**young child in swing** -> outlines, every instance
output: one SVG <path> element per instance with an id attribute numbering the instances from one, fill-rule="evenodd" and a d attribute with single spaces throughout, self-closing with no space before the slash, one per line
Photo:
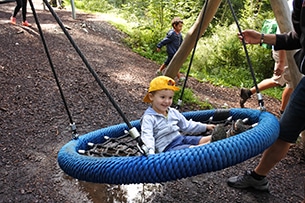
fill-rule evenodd
<path id="1" fill-rule="evenodd" d="M 179 111 L 171 107 L 173 100 L 174 92 L 180 89 L 175 85 L 175 81 L 171 78 L 166 76 L 158 76 L 151 81 L 148 92 L 142 101 L 152 104 L 144 113 L 140 121 L 141 123 L 141 137 L 143 141 L 149 149 L 149 154 L 151 154 L 197 146 L 209 143 L 211 139 L 211 136 L 195 136 L 215 128 L 215 125 L 211 124 L 207 124 L 186 119 Z"/>
<path id="2" fill-rule="evenodd" d="M 170 62 L 182 43 L 183 39 L 181 32 L 183 25 L 183 21 L 178 17 L 174 17 L 171 23 L 172 25 L 172 29 L 168 31 L 165 38 L 160 41 L 157 45 L 157 52 L 160 52 L 161 48 L 166 45 L 167 51 L 167 55 L 168 55 L 166 60 L 159 68 L 156 73 L 158 75 L 163 75 L 163 72 L 164 70 Z M 182 80 L 182 79 L 179 72 L 177 74 L 177 78 L 178 80 Z"/>

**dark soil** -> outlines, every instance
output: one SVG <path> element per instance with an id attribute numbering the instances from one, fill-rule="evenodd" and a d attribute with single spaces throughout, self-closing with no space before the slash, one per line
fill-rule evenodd
<path id="1" fill-rule="evenodd" d="M 253 168 L 259 161 L 260 155 L 237 165 L 215 172 L 166 183 L 153 185 L 147 184 L 139 186 L 137 194 L 132 198 L 127 186 L 89 183 L 75 180 L 62 172 L 57 163 L 57 154 L 61 147 L 71 139 L 70 120 L 57 86 L 34 19 L 29 5 L 28 20 L 33 24 L 33 28 L 9 25 L 9 19 L 16 3 L 0 4 L 0 80 L 1 84 L 0 93 L 0 133 L 1 137 L 0 146 L 1 155 L 0 164 L 0 202 L 100 202 L 242 202 L 281 203 L 302 201 L 304 197 L 304 165 L 303 146 L 299 143 L 292 146 L 287 157 L 272 170 L 268 177 L 271 184 L 270 193 L 251 190 L 237 190 L 227 186 L 226 179 L 233 175 L 241 174 L 244 170 Z M 159 65 L 134 53 L 122 43 L 124 35 L 106 22 L 102 16 L 84 14 L 77 11 L 77 19 L 73 20 L 71 11 L 55 9 L 71 36 L 101 80 L 129 120 L 138 120 L 148 105 L 141 101 L 150 81 Z M 48 49 L 66 100 L 72 119 L 76 124 L 78 133 L 83 134 L 104 127 L 124 122 L 121 118 L 71 45 L 50 13 L 44 10 L 40 1 L 36 0 L 34 3 Z M 202 101 L 208 100 L 215 108 L 230 108 L 239 107 L 238 100 L 239 89 L 218 87 L 189 78 L 188 85 Z M 268 111 L 278 116 L 280 101 L 264 96 L 265 105 Z M 245 105 L 249 108 L 257 108 L 257 100 L 253 98 Z M 187 111 L 192 109 L 183 106 L 180 111 Z M 17 19 L 19 24 L 21 20 L 20 12 Z"/>

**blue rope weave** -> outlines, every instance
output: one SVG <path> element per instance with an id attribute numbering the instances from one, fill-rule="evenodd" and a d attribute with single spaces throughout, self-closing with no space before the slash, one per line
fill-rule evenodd
<path id="1" fill-rule="evenodd" d="M 115 157 L 105 158 L 85 156 L 78 153 L 78 149 L 88 149 L 87 142 L 98 143 L 104 143 L 104 136 L 113 137 L 118 137 L 124 135 L 124 130 L 128 130 L 127 124 L 120 124 L 97 130 L 81 136 L 76 140 L 72 140 L 62 147 L 58 154 L 58 163 L 62 170 L 69 175 L 77 179 L 95 183 L 121 184 L 142 183 L 157 183 L 176 180 L 222 169 L 235 165 L 259 154 L 267 148 L 277 139 L 279 132 L 279 124 L 277 118 L 270 113 L 252 109 L 231 109 L 230 114 L 234 120 L 248 118 L 250 123 L 259 123 L 256 127 L 234 136 L 198 147 L 191 148 L 173 151 L 146 156 L 123 157 Z M 195 111 L 183 113 L 187 119 L 192 119 L 196 121 L 207 121 L 215 112 L 215 110 L 205 110 L 203 111 Z M 140 124 L 138 120 L 130 123 L 140 131 Z"/>

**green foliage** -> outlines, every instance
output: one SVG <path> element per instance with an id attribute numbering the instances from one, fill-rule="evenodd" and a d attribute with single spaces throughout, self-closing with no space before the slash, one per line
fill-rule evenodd
<path id="1" fill-rule="evenodd" d="M 191 106 L 194 105 L 199 105 L 200 109 L 211 109 L 213 108 L 211 104 L 207 101 L 202 102 L 196 97 L 191 89 L 187 88 L 185 88 L 183 93 L 182 98 L 183 103 Z M 179 91 L 175 92 L 174 99 L 173 97 L 173 102 L 174 104 L 178 104 L 178 100 L 180 99 L 182 91 L 182 86 L 181 89 Z"/>
<path id="2" fill-rule="evenodd" d="M 204 35 L 198 42 L 190 73 L 193 76 L 203 81 L 208 81 L 216 85 L 244 87 L 252 87 L 254 83 L 250 67 L 253 67 L 253 72 L 257 82 L 272 75 L 273 65 L 273 61 L 270 49 L 266 49 L 255 45 L 246 45 L 249 61 L 242 43 L 237 39 L 238 28 L 231 12 L 229 5 L 226 1 L 222 1 L 218 10 Z M 156 45 L 165 35 L 171 27 L 171 19 L 177 15 L 184 20 L 184 24 L 182 32 L 184 37 L 195 21 L 205 2 L 173 0 L 174 1 L 162 0 L 132 0 L 122 0 L 118 1 L 114 0 L 76 0 L 76 6 L 82 9 L 103 12 L 109 12 L 110 9 L 119 17 L 124 19 L 124 21 L 111 22 L 123 31 L 129 35 L 125 40 L 126 44 L 136 52 L 147 58 L 155 61 L 160 64 L 166 59 L 166 50 L 162 49 L 158 54 L 156 51 Z M 268 0 L 253 1 L 251 0 L 231 0 L 234 11 L 241 29 L 254 29 L 260 31 L 264 20 L 274 18 L 270 4 Z M 182 67 L 181 72 L 186 72 L 190 56 Z M 277 90 L 269 90 L 267 91 L 276 96 L 279 94 Z M 183 102 L 190 97 L 184 95 Z M 186 90 L 183 94 L 188 94 Z"/>
<path id="3" fill-rule="evenodd" d="M 236 25 L 232 25 L 228 27 L 223 27 L 217 26 L 215 29 L 214 35 L 211 37 L 201 39 L 198 44 L 198 48 L 192 69 L 192 74 L 201 80 L 206 81 L 210 81 L 214 84 L 219 85 L 243 87 L 241 86 L 250 87 L 254 84 L 252 78 L 250 71 L 250 66 L 247 59 L 245 51 L 242 44 L 237 37 Z M 254 70 L 255 76 L 258 80 L 269 77 L 273 69 L 273 60 L 271 57 L 271 50 L 264 49 L 264 48 L 251 45 L 246 45 L 247 50 L 251 65 Z"/>
<path id="4" fill-rule="evenodd" d="M 107 12 L 112 9 L 115 8 L 109 4 L 107 0 L 78 0 L 76 1 L 75 2 L 75 6 L 80 9 L 87 11 L 94 12 Z"/>

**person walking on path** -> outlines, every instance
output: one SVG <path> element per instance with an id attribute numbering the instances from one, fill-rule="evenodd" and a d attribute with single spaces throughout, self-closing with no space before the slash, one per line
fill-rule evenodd
<path id="1" fill-rule="evenodd" d="M 285 157 L 291 145 L 296 142 L 300 134 L 305 128 L 305 78 L 303 77 L 299 82 L 292 94 L 284 112 L 280 119 L 280 131 L 278 139 L 267 149 L 263 152 L 261 160 L 254 170 L 250 171 L 246 171 L 244 175 L 230 177 L 227 181 L 229 186 L 242 189 L 251 187 L 258 190 L 265 191 L 269 191 L 269 183 L 266 177 L 273 167 Z M 294 30 L 288 33 L 280 34 L 266 34 L 264 35 L 254 30 L 246 30 L 239 34 L 239 38 L 240 40 L 244 39 L 244 42 L 248 44 L 259 44 L 264 43 L 274 45 L 274 50 L 298 50 L 294 56 L 295 61 L 301 73 L 305 75 L 305 63 L 303 63 L 305 59 L 305 26 L 304 22 L 305 16 L 305 1 L 298 0 L 294 0 L 293 4 L 292 21 Z"/>
<path id="2" fill-rule="evenodd" d="M 27 13 L 27 0 L 16 0 L 16 6 L 13 12 L 13 14 L 10 18 L 10 20 L 11 24 L 16 25 L 16 17 L 21 8 L 22 8 L 22 25 L 24 26 L 31 27 L 31 24 L 28 22 L 26 17 Z"/>
<path id="3" fill-rule="evenodd" d="M 166 45 L 167 51 L 167 55 L 168 55 L 166 60 L 159 68 L 156 73 L 158 75 L 163 75 L 163 72 L 172 59 L 175 54 L 179 48 L 183 41 L 183 38 L 181 32 L 183 25 L 183 21 L 178 17 L 174 17 L 176 18 L 173 18 L 171 23 L 172 25 L 172 29 L 168 31 L 166 37 L 157 44 L 157 52 L 160 52 L 161 48 Z M 181 78 L 180 74 L 178 71 L 177 78 L 179 81 Z"/>

